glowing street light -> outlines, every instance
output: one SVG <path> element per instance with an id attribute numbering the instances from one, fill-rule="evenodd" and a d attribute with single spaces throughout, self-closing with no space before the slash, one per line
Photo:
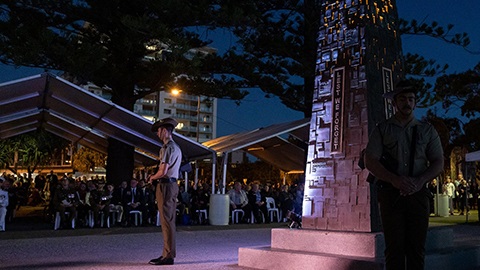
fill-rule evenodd
<path id="1" fill-rule="evenodd" d="M 176 88 L 174 88 L 171 90 L 171 94 L 175 96 L 178 96 L 180 93 L 182 91 Z"/>
<path id="2" fill-rule="evenodd" d="M 196 141 L 199 142 L 199 136 L 200 128 L 199 130 L 200 120 L 200 102 L 201 104 L 200 96 L 197 96 L 197 112 L 196 110 L 197 115 L 196 132 Z M 171 88 L 171 94 L 174 96 L 179 96 L 182 91 L 183 90 L 181 90 L 177 88 L 173 88 L 172 90 Z"/>

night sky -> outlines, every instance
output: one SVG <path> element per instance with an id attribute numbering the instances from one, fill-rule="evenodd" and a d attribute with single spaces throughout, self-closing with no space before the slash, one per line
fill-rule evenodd
<path id="1" fill-rule="evenodd" d="M 413 0 L 397 0 L 398 11 L 401 18 L 408 20 L 414 19 L 427 22 L 436 21 L 442 25 L 453 24 L 452 33 L 465 32 L 469 34 L 471 41 L 470 49 L 478 54 L 471 54 L 459 47 L 426 37 L 410 36 L 402 36 L 403 52 L 417 53 L 428 59 L 436 59 L 439 64 L 449 64 L 448 73 L 462 72 L 472 68 L 480 62 L 480 17 L 478 13 L 480 9 L 480 1 L 474 0 L 459 0 L 455 1 L 447 0 L 427 0 L 423 1 Z M 239 107 L 234 102 L 226 100 L 219 100 L 217 128 L 217 136 L 221 136 L 303 118 L 302 113 L 288 109 L 276 97 L 266 98 L 264 92 L 252 90 Z M 0 66 L 0 82 L 3 82 L 41 73 L 41 69 L 29 69 L 23 68 L 17 69 L 10 67 Z M 228 42 L 232 37 L 222 36 L 222 43 L 216 42 L 212 45 L 219 48 L 229 46 Z M 421 116 L 423 110 L 418 110 L 417 116 Z"/>

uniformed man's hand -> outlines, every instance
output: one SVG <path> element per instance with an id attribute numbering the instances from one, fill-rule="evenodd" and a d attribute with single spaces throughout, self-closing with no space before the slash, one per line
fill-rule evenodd
<path id="1" fill-rule="evenodd" d="M 423 188 L 423 184 L 422 186 L 420 179 L 418 179 L 413 177 L 409 177 L 409 181 L 411 181 L 411 182 L 414 186 L 414 187 L 408 195 L 410 195 L 419 191 Z"/>
<path id="2" fill-rule="evenodd" d="M 406 196 L 414 193 L 417 189 L 418 188 L 415 183 L 414 179 L 409 177 L 403 176 L 398 176 L 394 178 L 393 178 L 391 182 L 394 187 L 400 190 L 400 194 L 403 196 Z"/>
<path id="3" fill-rule="evenodd" d="M 402 177 L 403 179 L 403 183 L 401 191 L 401 195 L 405 196 L 410 195 L 420 190 L 421 188 L 421 186 L 416 184 L 415 178 L 411 177 Z"/>

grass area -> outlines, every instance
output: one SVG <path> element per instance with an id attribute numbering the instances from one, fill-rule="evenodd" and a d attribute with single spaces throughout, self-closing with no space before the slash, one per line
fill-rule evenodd
<path id="1" fill-rule="evenodd" d="M 470 210 L 469 215 L 459 215 L 456 211 L 455 215 L 451 216 L 443 217 L 431 216 L 430 219 L 430 223 L 432 226 L 439 225 L 444 225 L 469 224 L 478 224 L 479 222 L 478 210 Z"/>

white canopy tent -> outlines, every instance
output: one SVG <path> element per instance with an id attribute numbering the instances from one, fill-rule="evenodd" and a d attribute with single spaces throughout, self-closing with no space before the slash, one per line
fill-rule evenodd
<path id="1" fill-rule="evenodd" d="M 89 92 L 80 87 L 49 73 L 41 74 L 0 84 L 0 139 L 4 139 L 32 131 L 41 128 L 58 136 L 106 154 L 108 146 L 108 138 L 113 138 L 135 147 L 135 155 L 134 159 L 137 166 L 149 166 L 155 164 L 162 144 L 151 130 L 152 122 L 111 102 Z M 212 158 L 215 167 L 215 152 L 199 143 L 177 133 L 172 136 L 182 150 L 183 154 L 190 160 Z M 214 174 L 212 180 L 216 179 Z"/>
<path id="2" fill-rule="evenodd" d="M 468 162 L 480 161 L 480 151 L 474 151 L 476 152 L 468 153 L 466 155 L 465 160 Z"/>
<path id="3" fill-rule="evenodd" d="M 235 151 L 242 150 L 277 167 L 281 170 L 287 173 L 300 172 L 304 173 L 305 167 L 305 159 L 306 155 L 305 150 L 308 144 L 310 119 L 306 118 L 285 123 L 277 124 L 251 131 L 234 134 L 221 137 L 203 143 L 203 145 L 208 147 L 216 151 L 218 155 L 223 157 L 222 171 L 223 173 L 223 193 L 225 193 L 228 154 Z"/>

